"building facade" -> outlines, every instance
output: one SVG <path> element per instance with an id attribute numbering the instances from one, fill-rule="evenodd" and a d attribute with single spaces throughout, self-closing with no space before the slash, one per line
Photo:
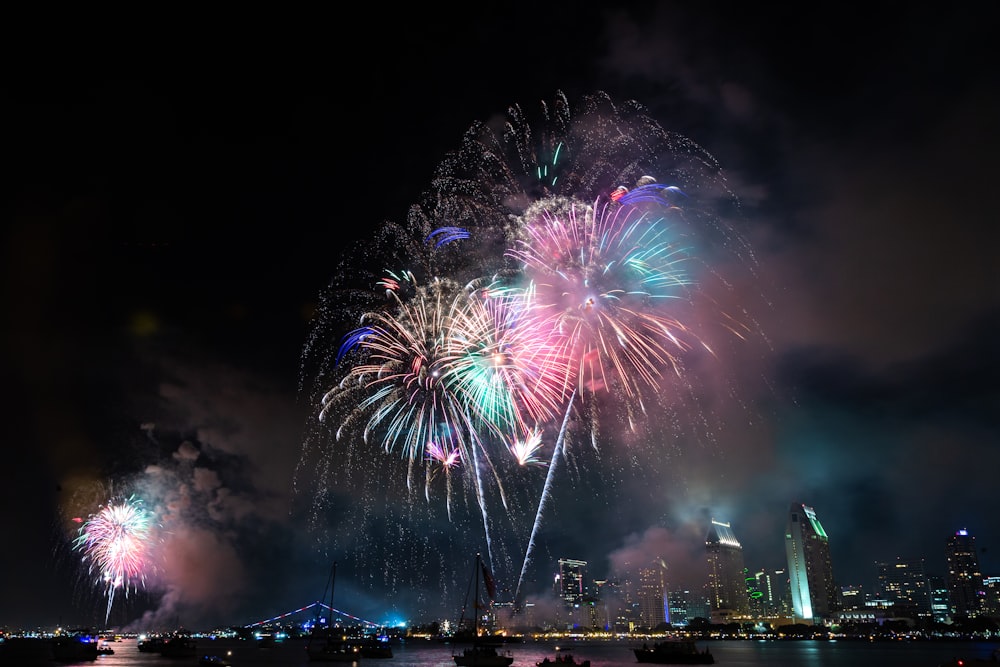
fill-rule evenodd
<path id="1" fill-rule="evenodd" d="M 660 563 L 654 563 L 651 567 L 640 568 L 638 575 L 638 583 L 637 598 L 639 606 L 640 623 L 643 627 L 654 629 L 660 624 L 669 622 L 668 615 L 666 591 L 665 569 Z"/>
<path id="2" fill-rule="evenodd" d="M 876 562 L 876 569 L 878 588 L 877 595 L 891 603 L 897 615 L 915 619 L 931 615 L 930 589 L 923 558 L 898 558 L 892 562 Z"/>
<path id="3" fill-rule="evenodd" d="M 974 536 L 970 535 L 966 529 L 961 529 L 947 539 L 945 551 L 947 569 L 946 584 L 949 592 L 950 608 L 953 617 L 960 616 L 974 617 L 982 613 L 982 601 L 984 596 L 983 577 L 979 565 Z"/>
<path id="4" fill-rule="evenodd" d="M 749 618 L 749 599 L 748 585 L 742 546 L 736 538 L 729 523 L 713 520 L 706 536 L 706 555 L 708 570 L 708 591 L 711 607 L 712 619 L 715 623 Z"/>
<path id="5" fill-rule="evenodd" d="M 833 573 L 828 537 L 819 521 L 813 508 L 800 503 L 796 503 L 791 506 L 788 518 L 785 540 L 791 598 L 795 620 L 802 622 L 822 623 L 838 610 L 838 600 Z"/>
<path id="6" fill-rule="evenodd" d="M 569 607 L 582 604 L 587 596 L 586 577 L 587 562 L 573 559 L 558 559 L 558 572 L 555 582 L 556 595 Z"/>
<path id="7" fill-rule="evenodd" d="M 757 619 L 778 619 L 790 616 L 786 592 L 788 588 L 788 578 L 785 570 L 765 571 L 754 572 L 752 587 L 749 591 L 749 600 L 751 616 Z"/>

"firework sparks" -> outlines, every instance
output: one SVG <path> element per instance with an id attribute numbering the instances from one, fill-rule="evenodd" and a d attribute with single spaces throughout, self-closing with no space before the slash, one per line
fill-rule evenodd
<path id="1" fill-rule="evenodd" d="M 496 363 L 500 351 L 490 336 L 496 329 L 494 319 L 478 313 L 490 313 L 491 309 L 480 310 L 484 301 L 453 281 L 438 278 L 426 287 L 420 287 L 410 272 L 381 281 L 394 305 L 391 310 L 366 313 L 362 327 L 347 336 L 338 357 L 356 354 L 361 360 L 352 366 L 340 384 L 324 396 L 321 419 L 345 405 L 354 405 L 338 429 L 338 439 L 357 422 L 364 421 L 363 441 L 378 437 L 385 452 L 399 451 L 409 466 L 408 484 L 413 477 L 414 467 L 425 460 L 427 451 L 456 452 L 470 474 L 487 533 L 487 544 L 491 543 L 482 476 L 485 470 L 492 471 L 502 498 L 504 489 L 488 451 L 490 437 L 498 437 L 504 426 L 520 421 L 514 401 L 491 379 L 508 365 Z M 404 282 L 414 287 L 411 299 L 400 296 Z M 451 465 L 446 471 L 448 506 L 450 515 Z M 425 497 L 429 498 L 429 485 L 433 478 L 429 469 L 425 475 Z M 496 416 L 497 410 L 505 412 L 502 420 Z"/>
<path id="2" fill-rule="evenodd" d="M 686 251 L 678 242 L 669 217 L 677 211 L 665 194 L 677 192 L 651 183 L 626 194 L 619 190 L 608 199 L 598 198 L 592 207 L 565 197 L 544 199 L 527 211 L 527 237 L 508 253 L 520 261 L 531 284 L 527 322 L 534 335 L 559 337 L 562 354 L 578 379 L 577 391 L 593 393 L 611 389 L 642 406 L 641 385 L 657 391 L 666 368 L 679 375 L 677 356 L 690 347 L 688 327 L 674 315 L 672 307 L 681 302 L 691 281 L 685 269 Z M 521 580 L 531 558 L 533 545 L 564 442 L 562 429 L 554 448 L 523 565 Z M 572 401 L 566 406 L 565 425 L 572 408 Z M 638 202 L 654 204 L 640 209 L 633 204 Z"/>
<path id="3" fill-rule="evenodd" d="M 432 442 L 427 445 L 426 453 L 428 461 L 438 464 L 444 473 L 446 480 L 446 504 L 449 520 L 452 518 L 451 511 L 452 484 L 451 471 L 461 463 L 461 454 L 459 450 L 450 448 L 437 442 Z M 429 492 L 433 475 L 433 466 L 426 467 L 427 480 L 425 486 L 425 497 L 429 502 L 430 496 Z"/>
<path id="4" fill-rule="evenodd" d="M 456 311 L 449 340 L 451 360 L 448 383 L 476 417 L 476 425 L 503 440 L 524 433 L 551 420 L 559 411 L 565 397 L 567 380 L 573 376 L 560 351 L 558 335 L 540 336 L 526 324 L 526 302 L 522 293 L 505 288 L 497 281 L 490 281 L 485 286 L 473 289 L 466 307 Z"/>
<path id="5" fill-rule="evenodd" d="M 612 381 L 630 398 L 638 394 L 635 388 L 639 381 L 655 389 L 664 367 L 675 367 L 674 356 L 688 348 L 686 326 L 669 312 L 670 304 L 683 296 L 681 290 L 691 282 L 684 270 L 685 250 L 677 244 L 666 216 L 651 214 L 630 206 L 618 207 L 599 201 L 592 207 L 576 202 L 562 202 L 554 214 L 551 202 L 541 202 L 539 213 L 529 212 L 528 238 L 509 253 L 523 263 L 525 272 L 534 286 L 528 318 L 532 329 L 563 337 L 564 356 L 570 360 L 583 387 L 592 390 L 609 387 Z"/>
<path id="6" fill-rule="evenodd" d="M 510 450 L 518 464 L 522 466 L 544 465 L 544 462 L 537 456 L 542 446 L 541 432 L 537 429 L 532 429 L 524 439 L 517 440 L 510 446 Z"/>
<path id="7" fill-rule="evenodd" d="M 116 592 L 122 589 L 126 594 L 144 584 L 153 522 L 152 514 L 145 509 L 141 500 L 134 496 L 108 505 L 84 522 L 74 543 L 74 548 L 80 551 L 92 574 L 96 574 L 106 589 L 108 600 L 106 621 L 110 614 Z"/>
<path id="8" fill-rule="evenodd" d="M 570 423 L 582 417 L 596 453 L 601 406 L 621 410 L 632 435 L 638 433 L 651 401 L 660 407 L 694 388 L 688 366 L 714 354 L 705 325 L 720 326 L 719 331 L 749 336 L 749 329 L 717 303 L 733 290 L 724 268 L 753 260 L 750 248 L 724 220 L 738 216 L 739 205 L 714 158 L 690 139 L 662 129 L 637 101 L 613 102 L 604 92 L 586 96 L 574 111 L 561 91 L 550 103 L 543 102 L 538 126 L 519 105 L 509 107 L 505 124 L 475 122 L 437 169 L 431 186 L 409 210 L 405 225 L 386 224 L 366 251 L 385 253 L 376 264 L 412 266 L 415 273 L 390 274 L 378 282 L 389 298 L 388 308 L 364 308 L 336 354 L 337 373 L 320 367 L 316 394 L 323 423 L 336 422 L 336 441 L 356 432 L 407 459 L 409 488 L 415 465 L 425 465 L 425 498 L 433 480 L 446 477 L 451 520 L 451 479 L 469 480 L 487 526 L 483 476 L 491 472 L 508 515 L 530 503 L 534 519 L 514 599 L 517 603 L 556 471 L 601 475 L 600 465 L 585 470 L 573 457 Z M 538 478 L 530 469 L 541 466 L 546 442 L 554 442 L 541 492 L 524 490 Z M 327 325 L 346 312 L 339 301 L 329 305 Z M 635 451 L 616 460 L 613 455 L 600 461 L 635 466 Z M 320 351 L 324 337 L 317 332 L 306 352 Z M 348 460 L 376 467 L 359 449 Z M 694 404 L 691 424 L 706 423 Z M 498 567 L 486 527 L 491 567 Z M 651 442 L 640 445 L 653 455 L 658 445 Z M 667 177 L 668 186 L 649 174 Z"/>

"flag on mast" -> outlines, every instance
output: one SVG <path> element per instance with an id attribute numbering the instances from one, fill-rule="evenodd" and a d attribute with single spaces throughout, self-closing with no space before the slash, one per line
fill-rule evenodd
<path id="1" fill-rule="evenodd" d="M 491 601 L 496 598 L 496 584 L 494 579 L 485 563 L 482 563 L 483 578 L 486 589 Z"/>

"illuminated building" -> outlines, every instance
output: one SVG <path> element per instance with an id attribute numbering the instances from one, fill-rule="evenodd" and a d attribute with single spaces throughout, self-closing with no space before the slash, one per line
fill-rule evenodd
<path id="1" fill-rule="evenodd" d="M 930 593 L 923 558 L 907 559 L 897 557 L 896 561 L 887 563 L 883 562 L 876 563 L 877 578 L 879 586 L 878 595 L 892 603 L 896 614 L 914 618 L 929 616 L 931 612 Z"/>
<path id="2" fill-rule="evenodd" d="M 638 574 L 638 595 L 640 625 L 652 629 L 662 623 L 669 622 L 666 602 L 665 569 L 662 564 L 656 563 L 653 567 L 641 568 Z"/>
<path id="3" fill-rule="evenodd" d="M 784 570 L 777 570 L 772 572 L 760 571 L 751 576 L 754 580 L 751 584 L 750 599 L 749 603 L 752 616 L 759 619 L 776 618 L 782 616 L 787 616 L 787 598 L 784 594 L 787 589 L 787 576 Z"/>
<path id="4" fill-rule="evenodd" d="M 941 623 L 951 623 L 950 603 L 948 591 L 943 577 L 936 575 L 928 576 L 928 582 L 932 620 Z"/>
<path id="5" fill-rule="evenodd" d="M 689 601 L 692 594 L 688 591 L 683 591 L 671 591 L 667 593 L 667 604 L 668 606 L 666 616 L 670 624 L 675 627 L 686 626 L 692 617 L 689 612 Z"/>
<path id="6" fill-rule="evenodd" d="M 711 604 L 712 620 L 716 622 L 724 622 L 736 618 L 747 618 L 749 614 L 749 595 L 742 546 L 736 538 L 729 523 L 720 522 L 713 519 L 706 538 L 706 549 L 708 569 L 708 591 Z"/>
<path id="7" fill-rule="evenodd" d="M 982 608 L 984 615 L 994 618 L 1000 618 L 1000 576 L 991 576 L 983 578 L 983 584 L 985 595 Z"/>
<path id="8" fill-rule="evenodd" d="M 967 530 L 963 529 L 956 532 L 954 536 L 948 538 L 945 551 L 947 567 L 946 583 L 949 593 L 951 611 L 953 616 L 977 616 L 981 611 L 982 599 L 984 595 L 983 584 L 983 576 L 980 570 L 975 545 L 975 538 L 969 534 Z"/>
<path id="9" fill-rule="evenodd" d="M 837 597 L 831 561 L 828 537 L 820 523 L 813 508 L 800 503 L 791 505 L 787 525 L 785 539 L 792 604 L 795 617 L 803 621 L 821 622 L 837 610 Z"/>
<path id="10" fill-rule="evenodd" d="M 564 602 L 568 606 L 575 606 L 583 603 L 586 596 L 586 588 L 585 579 L 587 562 L 573 559 L 559 559 L 558 564 L 559 570 L 556 580 L 556 593 Z"/>

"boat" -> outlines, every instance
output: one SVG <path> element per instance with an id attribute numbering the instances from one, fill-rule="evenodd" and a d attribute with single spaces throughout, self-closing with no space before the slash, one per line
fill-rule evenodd
<path id="1" fill-rule="evenodd" d="M 577 661 L 570 653 L 559 653 L 552 659 L 545 657 L 542 661 L 536 662 L 536 667 L 590 667 L 592 661 L 588 660 Z"/>
<path id="2" fill-rule="evenodd" d="M 459 654 L 454 654 L 453 659 L 457 667 L 507 667 L 513 663 L 514 659 L 509 650 L 501 650 L 499 641 L 481 635 L 479 626 L 480 610 L 488 607 L 494 594 L 492 579 L 481 558 L 481 554 L 476 553 L 472 577 L 475 586 L 470 585 L 470 590 L 474 590 L 472 601 L 472 615 L 473 619 L 472 636 L 472 646 L 466 648 Z M 480 597 L 480 580 L 484 582 L 489 599 L 484 603 Z M 460 628 L 463 624 L 466 606 L 464 606 L 459 624 Z"/>
<path id="3" fill-rule="evenodd" d="M 57 636 L 52 639 L 52 653 L 55 661 L 64 663 L 96 660 L 98 655 L 98 640 L 96 636 L 86 632 L 73 632 L 68 634 Z"/>
<path id="4" fill-rule="evenodd" d="M 342 629 L 328 626 L 320 627 L 318 616 L 310 633 L 306 648 L 308 660 L 312 662 L 358 662 L 362 657 L 360 644 L 356 642 L 351 642 L 345 636 Z M 334 561 L 327 584 L 327 588 L 330 592 L 330 608 L 332 612 L 337 563 Z M 321 610 L 323 605 L 321 604 L 316 607 Z M 326 590 L 322 599 L 326 600 Z"/>
<path id="5" fill-rule="evenodd" d="M 700 652 L 693 640 L 667 640 L 655 643 L 651 648 L 645 644 L 641 647 L 632 649 L 638 663 L 669 664 L 714 664 L 714 657 L 707 648 Z"/>
<path id="6" fill-rule="evenodd" d="M 509 651 L 501 651 L 498 644 L 481 642 L 464 649 L 461 654 L 452 656 L 458 667 L 506 667 L 512 664 L 514 659 Z"/>
<path id="7" fill-rule="evenodd" d="M 388 640 L 379 638 L 363 639 L 359 644 L 360 648 L 360 653 L 363 658 L 385 659 L 392 658 L 393 654 L 391 646 Z"/>
<path id="8" fill-rule="evenodd" d="M 197 656 L 198 652 L 196 640 L 189 635 L 183 634 L 177 634 L 164 639 L 159 651 L 161 656 L 169 658 L 192 658 Z"/>
<path id="9" fill-rule="evenodd" d="M 358 644 L 348 641 L 338 629 L 316 629 L 310 635 L 307 647 L 307 655 L 310 662 L 342 662 L 349 663 L 358 662 L 362 659 L 361 648 Z"/>
<path id="10" fill-rule="evenodd" d="M 156 635 L 140 635 L 137 641 L 137 651 L 144 653 L 159 653 L 165 640 L 164 636 Z"/>
<path id="11" fill-rule="evenodd" d="M 51 641 L 47 638 L 41 637 L 35 637 L 15 636 L 7 637 L 0 633 L 0 665 L 22 667 L 37 665 L 51 665 L 53 658 L 53 650 Z"/>

